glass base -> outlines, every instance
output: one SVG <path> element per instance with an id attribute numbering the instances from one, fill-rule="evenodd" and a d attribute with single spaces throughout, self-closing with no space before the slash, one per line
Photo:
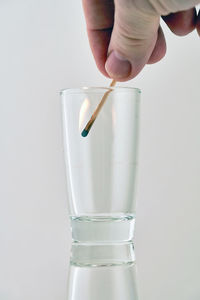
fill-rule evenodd
<path id="1" fill-rule="evenodd" d="M 86 266 L 95 267 L 125 265 L 132 264 L 135 260 L 133 242 L 127 242 L 129 243 L 110 244 L 92 245 L 88 244 L 72 243 L 71 262 L 72 266 L 73 265 L 85 267 Z"/>
<path id="2" fill-rule="evenodd" d="M 133 237 L 135 221 L 134 215 L 111 215 L 107 216 L 103 215 L 87 216 L 71 216 L 71 220 L 72 236 L 73 241 L 79 243 L 88 243 L 93 244 L 104 243 L 121 243 L 128 242 L 132 241 Z"/>

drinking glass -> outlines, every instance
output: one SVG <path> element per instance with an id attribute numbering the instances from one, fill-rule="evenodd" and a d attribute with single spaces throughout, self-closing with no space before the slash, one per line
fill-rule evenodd
<path id="1" fill-rule="evenodd" d="M 78 255 L 80 264 L 115 264 L 130 263 L 134 259 L 132 242 L 135 222 L 136 187 L 137 167 L 138 137 L 140 90 L 135 88 L 117 87 L 102 88 L 98 87 L 86 87 L 75 89 L 66 89 L 61 91 L 64 150 L 67 176 L 68 200 L 73 242 L 72 247 L 76 257 L 76 264 Z M 81 134 L 84 128 L 99 104 L 105 92 L 109 92 L 106 101 L 93 124 L 90 131 L 85 138 Z"/>

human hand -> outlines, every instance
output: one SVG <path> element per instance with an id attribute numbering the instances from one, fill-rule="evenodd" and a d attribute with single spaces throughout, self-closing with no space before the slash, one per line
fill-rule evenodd
<path id="1" fill-rule="evenodd" d="M 164 57 L 166 50 L 166 44 L 164 35 L 160 25 L 160 15 L 174 34 L 181 35 L 185 35 L 191 32 L 196 27 L 200 36 L 200 12 L 197 22 L 196 10 L 194 6 L 200 3 L 200 0 L 115 0 L 82 0 L 86 19 L 88 35 L 91 48 L 98 68 L 104 75 L 112 78 L 118 81 L 125 81 L 134 78 L 142 69 L 145 65 L 155 63 Z"/>

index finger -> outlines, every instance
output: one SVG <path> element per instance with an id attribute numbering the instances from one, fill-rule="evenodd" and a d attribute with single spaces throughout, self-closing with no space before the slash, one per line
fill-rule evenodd
<path id="1" fill-rule="evenodd" d="M 108 48 L 110 41 L 110 39 L 114 22 L 114 4 L 113 0 L 82 0 L 85 16 L 87 27 L 88 36 L 91 49 L 96 63 L 98 68 L 104 75 L 109 77 L 105 69 L 105 64 L 107 57 Z"/>

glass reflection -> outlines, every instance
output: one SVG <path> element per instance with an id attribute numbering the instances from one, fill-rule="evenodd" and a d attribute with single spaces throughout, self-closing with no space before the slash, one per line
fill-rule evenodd
<path id="1" fill-rule="evenodd" d="M 136 267 L 135 263 L 131 263 L 131 264 L 116 266 L 91 267 L 87 266 L 77 266 L 72 264 L 70 265 L 68 281 L 67 300 L 132 300 L 138 300 L 136 284 Z"/>

